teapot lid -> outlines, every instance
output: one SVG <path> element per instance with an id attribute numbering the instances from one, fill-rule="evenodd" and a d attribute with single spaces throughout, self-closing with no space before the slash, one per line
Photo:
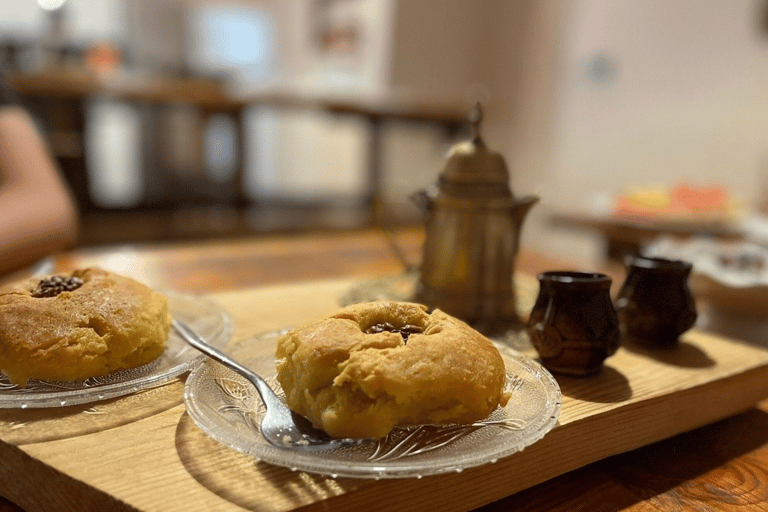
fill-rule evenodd
<path id="1" fill-rule="evenodd" d="M 484 116 L 479 101 L 474 107 L 471 122 L 473 135 L 471 139 L 456 144 L 449 150 L 444 168 L 439 180 L 440 191 L 452 196 L 475 197 L 513 197 L 509 184 L 509 173 L 504 160 L 500 153 L 488 149 L 480 135 L 480 125 Z"/>

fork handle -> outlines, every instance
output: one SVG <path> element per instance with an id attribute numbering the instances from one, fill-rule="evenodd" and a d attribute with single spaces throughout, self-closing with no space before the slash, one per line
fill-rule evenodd
<path id="1" fill-rule="evenodd" d="M 208 344 L 192 329 L 182 322 L 174 319 L 173 318 L 172 323 L 173 328 L 191 345 L 198 350 L 212 359 L 222 364 L 249 380 L 256 388 L 265 406 L 268 407 L 280 399 L 263 378 Z"/>

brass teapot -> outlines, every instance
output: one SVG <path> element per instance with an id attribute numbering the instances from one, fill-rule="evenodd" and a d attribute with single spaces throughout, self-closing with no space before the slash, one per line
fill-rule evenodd
<path id="1" fill-rule="evenodd" d="M 419 198 L 426 215 L 426 235 L 421 266 L 414 301 L 442 310 L 465 321 L 487 335 L 500 334 L 508 330 L 523 328 L 523 323 L 517 311 L 514 277 L 515 262 L 519 247 L 522 224 L 531 207 L 540 199 L 536 196 L 515 198 L 509 185 L 510 176 L 503 158 L 500 154 L 489 150 L 480 136 L 479 129 L 482 117 L 479 103 L 475 108 L 472 124 L 473 137 L 452 147 L 448 154 L 445 167 L 437 182 L 437 193 L 420 192 Z"/>

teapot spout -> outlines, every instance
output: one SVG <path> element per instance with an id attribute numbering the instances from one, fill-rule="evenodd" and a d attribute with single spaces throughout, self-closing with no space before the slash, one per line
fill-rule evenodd
<path id="1" fill-rule="evenodd" d="M 536 204 L 539 200 L 539 197 L 534 195 L 529 195 L 517 200 L 516 204 L 511 213 L 513 218 L 512 219 L 515 232 L 513 253 L 518 254 L 520 242 L 523 220 L 524 221 L 532 206 Z"/>
<path id="2" fill-rule="evenodd" d="M 518 232 L 522 225 L 522 224 L 530 210 L 540 199 L 538 196 L 530 195 L 517 200 L 515 207 L 512 212 L 515 222 Z"/>

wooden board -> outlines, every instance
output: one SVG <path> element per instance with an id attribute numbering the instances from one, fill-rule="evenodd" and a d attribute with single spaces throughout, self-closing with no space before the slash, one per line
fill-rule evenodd
<path id="1" fill-rule="evenodd" d="M 53 510 L 231 511 L 240 510 L 284 511 L 293 510 L 465 510 L 478 507 L 597 460 L 660 440 L 745 410 L 768 395 L 768 349 L 693 330 L 685 335 L 678 350 L 659 352 L 636 352 L 623 348 L 609 360 L 601 375 L 586 379 L 557 377 L 564 395 L 560 422 L 545 438 L 524 451 L 492 464 L 458 473 L 410 480 L 335 480 L 267 465 L 219 445 L 198 429 L 183 409 L 183 381 L 135 395 L 90 405 L 46 410 L 0 410 L 0 493 L 30 511 Z M 345 279 L 221 293 L 209 296 L 232 313 L 238 337 L 295 325 L 337 310 L 339 298 L 355 283 Z M 529 301 L 535 281 L 521 280 Z"/>

